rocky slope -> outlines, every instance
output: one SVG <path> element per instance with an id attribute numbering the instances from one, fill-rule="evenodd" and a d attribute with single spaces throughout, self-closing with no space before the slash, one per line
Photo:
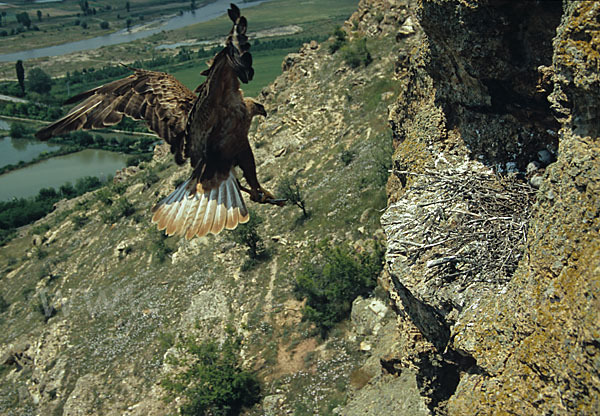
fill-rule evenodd
<path id="1" fill-rule="evenodd" d="M 326 414 L 345 402 L 346 395 L 363 381 L 353 382 L 352 373 L 370 357 L 370 347 L 389 318 L 383 296 L 357 302 L 353 320 L 380 326 L 355 330 L 351 322 L 341 323 L 323 340 L 312 324 L 301 320 L 303 304 L 294 297 L 295 273 L 303 259 L 311 256 L 313 244 L 322 240 L 363 250 L 371 247 L 373 239 L 383 239 L 378 214 L 386 205 L 385 184 L 392 150 L 391 135 L 386 122 L 387 110 L 399 88 L 392 75 L 397 46 L 393 38 L 376 37 L 367 42 L 372 57 L 368 65 L 350 66 L 340 51 L 331 54 L 328 44 L 311 43 L 285 59 L 283 74 L 257 98 L 265 104 L 269 117 L 255 122 L 251 134 L 262 185 L 274 191 L 285 176 L 294 176 L 300 185 L 311 217 L 304 220 L 296 207 L 251 206 L 265 221 L 258 230 L 272 257 L 246 271 L 246 249 L 232 242 L 227 233 L 189 241 L 176 238 L 163 239 L 150 222 L 150 208 L 190 172 L 175 166 L 164 146 L 156 149 L 153 161 L 118 173 L 115 185 L 61 204 L 51 215 L 21 232 L 21 236 L 2 248 L 0 256 L 0 291 L 7 304 L 0 321 L 0 413 L 9 415 L 42 414 L 162 415 L 176 412 L 187 398 L 180 396 L 169 402 L 162 381 L 179 370 L 171 358 L 182 357 L 177 345 L 183 341 L 223 340 L 231 329 L 241 338 L 243 367 L 257 375 L 262 385 L 262 399 L 247 414 Z M 349 44 L 363 35 L 349 24 Z"/>
<path id="2" fill-rule="evenodd" d="M 274 255 L 248 272 L 243 269 L 245 252 L 225 235 L 187 241 L 161 238 L 149 222 L 149 207 L 188 173 L 176 168 L 162 147 L 152 162 L 119 175 L 122 184 L 60 205 L 55 212 L 2 249 L 0 289 L 8 305 L 1 316 L 0 411 L 4 414 L 99 414 L 158 415 L 175 413 L 183 397 L 167 403 L 161 380 L 176 370 L 168 358 L 178 354 L 174 344 L 183 339 L 224 339 L 229 326 L 242 338 L 244 366 L 260 375 L 263 399 L 246 414 L 426 415 L 431 414 L 592 414 L 598 411 L 599 388 L 600 171 L 598 137 L 600 7 L 594 2 L 515 2 L 500 0 L 363 0 L 343 28 L 351 46 L 364 37 L 373 62 L 352 67 L 340 52 L 330 53 L 332 42 L 308 44 L 283 62 L 284 74 L 260 94 L 270 116 L 251 129 L 259 174 L 266 188 L 274 189 L 287 173 L 297 176 L 313 216 L 303 221 L 295 208 L 254 207 L 265 220 L 260 232 Z M 360 251 L 381 234 L 380 223 L 387 239 L 386 267 L 374 297 L 354 300 L 351 319 L 335 328 L 324 341 L 301 316 L 302 303 L 293 296 L 294 272 L 315 241 L 349 242 Z M 389 180 L 386 148 L 393 137 L 394 153 Z"/>

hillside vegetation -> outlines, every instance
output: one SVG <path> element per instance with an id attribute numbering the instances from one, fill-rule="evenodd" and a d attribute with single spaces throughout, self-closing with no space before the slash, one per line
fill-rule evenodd
<path id="1" fill-rule="evenodd" d="M 121 182 L 58 204 L 56 211 L 24 230 L 0 252 L 2 307 L 1 321 L 2 366 L 0 412 L 7 414 L 77 414 L 163 414 L 209 408 L 232 413 L 244 405 L 246 414 L 331 414 L 361 381 L 354 372 L 370 356 L 348 320 L 354 295 L 371 296 L 381 265 L 379 213 L 386 205 L 385 185 L 388 174 L 392 138 L 387 126 L 387 107 L 399 90 L 392 77 L 395 40 L 389 37 L 369 37 L 349 24 L 343 46 L 350 52 L 331 52 L 332 39 L 320 44 L 314 41 L 284 59 L 284 73 L 257 95 L 270 116 L 255 122 L 250 133 L 262 186 L 275 191 L 282 182 L 299 187 L 307 214 L 295 205 L 280 207 L 249 205 L 263 221 L 254 229 L 268 254 L 248 265 L 248 246 L 233 242 L 229 232 L 189 241 L 175 237 L 165 238 L 150 222 L 150 207 L 189 174 L 189 169 L 177 167 L 164 147 L 156 149 L 154 159 L 127 172 Z M 328 318 L 326 332 L 313 322 L 301 288 L 318 284 L 322 266 L 337 280 L 348 270 L 356 270 L 355 292 L 334 298 L 346 305 Z M 257 395 L 255 401 L 223 403 L 223 397 L 240 397 L 219 388 L 208 393 L 186 371 L 211 374 L 238 380 L 237 385 Z M 314 289 L 310 306 L 314 311 L 328 303 Z M 348 57 L 369 52 L 370 60 L 359 55 L 360 65 L 354 65 Z M 203 364 L 204 360 L 219 364 L 219 371 Z M 322 255 L 326 247 L 338 255 Z M 197 355 L 204 348 L 210 348 L 208 355 Z"/>

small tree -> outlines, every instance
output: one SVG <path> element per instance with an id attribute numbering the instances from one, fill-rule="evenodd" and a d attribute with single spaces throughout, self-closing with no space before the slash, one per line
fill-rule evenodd
<path id="1" fill-rule="evenodd" d="M 16 16 L 17 22 L 22 24 L 24 27 L 29 28 L 31 25 L 31 20 L 27 12 L 17 13 Z"/>
<path id="2" fill-rule="evenodd" d="M 28 88 L 32 91 L 43 94 L 50 92 L 52 84 L 52 80 L 50 76 L 41 69 L 39 68 L 34 68 L 28 72 Z"/>
<path id="3" fill-rule="evenodd" d="M 376 285 L 376 279 L 383 266 L 383 257 L 384 251 L 381 245 L 376 243 L 372 252 L 366 251 L 359 253 L 347 245 L 333 246 L 324 241 L 318 245 L 303 260 L 301 269 L 296 278 L 295 294 L 298 299 L 306 298 L 306 304 L 303 311 L 304 319 L 314 322 L 324 336 L 337 323 L 348 317 L 354 299 L 360 295 L 364 296 L 369 294 Z"/>
<path id="4" fill-rule="evenodd" d="M 28 136 L 32 133 L 32 129 L 28 126 L 24 124 L 15 122 L 11 123 L 9 133 L 10 131 L 10 136 L 13 138 L 22 138 Z"/>
<path id="5" fill-rule="evenodd" d="M 21 88 L 23 95 L 25 92 L 25 82 L 24 84 L 25 76 L 24 69 L 22 60 L 18 60 L 16 63 L 16 72 L 19 85 Z"/>
<path id="6" fill-rule="evenodd" d="M 38 9 L 36 13 L 37 13 L 38 22 L 39 20 L 41 23 L 42 19 L 42 12 L 39 10 Z"/>
<path id="7" fill-rule="evenodd" d="M 334 31 L 333 33 L 334 39 L 333 43 L 329 46 L 329 50 L 331 54 L 335 53 L 338 50 L 345 44 L 346 40 L 346 32 L 343 30 L 338 25 Z"/>
<path id="8" fill-rule="evenodd" d="M 297 182 L 297 177 L 287 176 L 279 183 L 277 190 L 277 194 L 282 198 L 287 199 L 291 203 L 295 205 L 301 209 L 303 214 L 303 218 L 308 218 L 311 214 L 307 211 L 304 197 Z"/>
<path id="9" fill-rule="evenodd" d="M 173 376 L 163 379 L 161 384 L 169 394 L 168 400 L 178 396 L 184 398 L 184 403 L 180 410 L 181 415 L 239 415 L 244 407 L 252 406 L 260 400 L 260 385 L 256 376 L 251 372 L 242 368 L 240 362 L 241 340 L 234 338 L 230 330 L 228 336 L 220 345 L 211 339 L 198 344 L 188 339 L 177 345 L 178 350 L 182 351 L 186 358 L 180 359 L 170 357 L 170 364 L 177 366 L 180 370 Z"/>
<path id="10" fill-rule="evenodd" d="M 366 38 L 360 38 L 347 45 L 342 48 L 342 56 L 344 60 L 350 67 L 355 68 L 359 67 L 362 63 L 366 68 L 372 61 L 372 58 L 370 53 L 367 48 L 367 42 Z"/>

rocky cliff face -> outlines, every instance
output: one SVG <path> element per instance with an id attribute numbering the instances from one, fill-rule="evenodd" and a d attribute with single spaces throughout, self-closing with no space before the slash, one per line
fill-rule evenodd
<path id="1" fill-rule="evenodd" d="M 381 220 L 388 237 L 388 273 L 383 280 L 397 311 L 402 343 L 382 361 L 392 374 L 413 373 L 429 412 L 455 414 L 488 414 L 499 410 L 517 414 L 592 414 L 599 407 L 598 359 L 600 258 L 599 253 L 600 176 L 598 122 L 600 7 L 594 2 L 560 2 L 450 1 L 422 0 L 412 9 L 420 27 L 415 35 L 404 40 L 407 46 L 397 59 L 396 74 L 405 88 L 389 115 L 395 134 L 394 172 L 388 184 L 391 203 Z"/>

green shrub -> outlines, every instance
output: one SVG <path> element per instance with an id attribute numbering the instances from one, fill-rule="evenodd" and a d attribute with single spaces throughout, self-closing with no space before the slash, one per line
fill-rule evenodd
<path id="1" fill-rule="evenodd" d="M 245 245 L 247 248 L 247 253 L 250 259 L 253 260 L 252 265 L 257 261 L 267 259 L 269 256 L 262 239 L 258 233 L 258 226 L 264 222 L 263 218 L 259 216 L 256 212 L 250 210 L 250 218 L 248 222 L 244 224 L 240 224 L 236 229 L 227 234 L 231 240 L 239 244 Z"/>
<path id="2" fill-rule="evenodd" d="M 367 66 L 372 62 L 372 58 L 370 53 L 367 48 L 366 43 L 366 38 L 360 38 L 347 45 L 342 48 L 342 57 L 345 62 L 352 68 L 356 68 L 362 65 Z"/>
<path id="3" fill-rule="evenodd" d="M 126 165 L 129 166 L 139 165 L 142 162 L 146 162 L 151 160 L 154 154 L 150 153 L 146 153 L 148 154 L 145 154 L 129 156 L 126 161 Z"/>
<path id="4" fill-rule="evenodd" d="M 135 208 L 125 197 L 121 197 L 108 209 L 100 215 L 102 219 L 106 224 L 111 224 L 115 223 L 122 218 L 131 216 L 135 212 Z"/>
<path id="5" fill-rule="evenodd" d="M 124 182 L 117 182 L 119 183 L 114 183 L 111 187 L 112 191 L 116 194 L 121 195 L 124 193 L 127 188 L 127 184 Z"/>
<path id="6" fill-rule="evenodd" d="M 77 230 L 81 229 L 88 221 L 90 219 L 84 215 L 75 215 L 72 219 L 73 225 L 74 223 L 74 228 Z"/>
<path id="7" fill-rule="evenodd" d="M 40 94 L 47 94 L 51 89 L 52 84 L 52 80 L 50 76 L 41 69 L 36 67 L 30 70 L 27 76 L 28 86 L 28 90 L 36 92 Z"/>
<path id="8" fill-rule="evenodd" d="M 188 340 L 177 346 L 189 358 L 184 360 L 171 359 L 171 364 L 178 366 L 183 370 L 170 378 L 163 379 L 162 385 L 172 396 L 183 396 L 186 402 L 180 410 L 182 415 L 239 415 L 243 407 L 251 406 L 259 401 L 260 395 L 260 385 L 255 375 L 249 371 L 242 369 L 239 363 L 240 341 L 229 336 L 220 346 L 214 341 L 205 341 L 198 344 L 193 341 Z"/>
<path id="9" fill-rule="evenodd" d="M 368 295 L 376 285 L 376 279 L 383 266 L 383 255 L 384 251 L 381 245 L 377 243 L 371 252 L 366 251 L 358 253 L 347 245 L 332 246 L 326 242 L 322 242 L 303 260 L 301 268 L 296 278 L 295 294 L 298 299 L 306 298 L 306 304 L 303 313 L 305 319 L 314 322 L 324 336 L 337 323 L 348 317 L 351 309 L 352 301 L 358 296 Z"/>
<path id="10" fill-rule="evenodd" d="M 162 263 L 167 259 L 168 255 L 175 251 L 167 245 L 167 238 L 168 238 L 164 232 L 160 231 L 154 227 L 150 227 L 149 231 L 150 250 L 153 254 L 153 258 L 157 260 Z"/>
<path id="11" fill-rule="evenodd" d="M 29 136 L 33 133 L 33 129 L 32 129 L 24 124 L 15 122 L 16 123 L 11 123 L 10 128 L 10 133 L 9 133 L 12 138 L 21 138 Z"/>
<path id="12" fill-rule="evenodd" d="M 350 164 L 354 159 L 356 155 L 355 151 L 349 150 L 344 150 L 340 155 L 340 159 L 346 166 Z"/>
<path id="13" fill-rule="evenodd" d="M 94 190 L 100 187 L 102 183 L 98 177 L 92 176 L 86 176 L 78 179 L 77 180 L 74 187 L 78 195 L 82 195 L 87 192 Z"/>
<path id="14" fill-rule="evenodd" d="M 332 55 L 334 53 L 342 47 L 346 42 L 346 32 L 341 29 L 341 27 L 337 26 L 333 33 L 334 39 L 334 40 L 332 44 L 331 43 L 329 47 L 329 51 Z"/>
<path id="15" fill-rule="evenodd" d="M 113 192 L 107 187 L 103 187 L 103 188 L 99 190 L 96 194 L 97 199 L 105 205 L 110 207 L 113 203 Z"/>
<path id="16" fill-rule="evenodd" d="M 144 184 L 148 187 L 155 183 L 159 181 L 159 177 L 156 172 L 152 171 L 154 170 L 148 170 L 144 175 L 144 179 L 143 177 Z"/>

